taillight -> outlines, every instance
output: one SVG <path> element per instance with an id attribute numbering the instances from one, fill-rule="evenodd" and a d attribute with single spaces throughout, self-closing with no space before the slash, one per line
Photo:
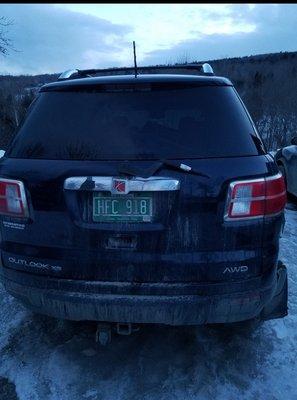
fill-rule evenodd
<path id="1" fill-rule="evenodd" d="M 225 220 L 236 220 L 256 218 L 278 214 L 284 209 L 287 199 L 285 182 L 283 177 L 280 173 L 274 176 L 252 180 L 237 181 L 231 182 L 229 189 L 225 215 Z"/>
<path id="2" fill-rule="evenodd" d="M 17 180 L 4 179 L 0 178 L 0 215 L 7 215 L 12 217 L 16 217 L 25 218 L 29 216 L 28 207 L 24 186 L 22 182 Z"/>

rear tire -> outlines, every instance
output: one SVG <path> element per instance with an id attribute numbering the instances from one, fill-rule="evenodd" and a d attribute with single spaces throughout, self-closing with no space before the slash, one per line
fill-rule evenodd
<path id="1" fill-rule="evenodd" d="M 211 324 L 207 324 L 207 327 L 212 330 L 222 335 L 232 336 L 234 335 L 241 334 L 245 335 L 247 334 L 251 334 L 258 329 L 258 328 L 262 326 L 263 322 L 263 320 L 258 316 L 251 319 L 235 322 L 229 323 Z"/>
<path id="2" fill-rule="evenodd" d="M 280 260 L 278 263 L 278 271 L 277 271 L 279 282 L 280 287 L 278 287 L 277 291 L 274 296 L 268 304 L 266 304 L 261 313 L 261 318 L 264 320 L 268 320 L 273 319 L 282 318 L 288 315 L 288 280 L 286 268 L 284 264 Z"/>

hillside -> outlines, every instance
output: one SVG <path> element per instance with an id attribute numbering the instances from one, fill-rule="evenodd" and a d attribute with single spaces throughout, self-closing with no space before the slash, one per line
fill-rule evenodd
<path id="1" fill-rule="evenodd" d="M 259 131 L 269 150 L 289 144 L 291 137 L 297 134 L 297 52 L 285 52 L 237 58 L 231 58 L 216 60 L 209 60 L 216 74 L 228 77 L 233 83 L 243 99 L 255 122 Z M 17 124 L 24 114 L 32 98 L 28 88 L 56 80 L 59 74 L 45 74 L 33 76 L 0 76 L 0 148 L 5 148 L 13 136 Z"/>
<path id="2" fill-rule="evenodd" d="M 291 53 L 279 53 L 211 61 L 211 63 L 217 75 L 227 76 L 234 84 L 245 103 L 255 122 L 269 150 L 289 144 L 291 136 L 297 135 L 297 52 Z"/>

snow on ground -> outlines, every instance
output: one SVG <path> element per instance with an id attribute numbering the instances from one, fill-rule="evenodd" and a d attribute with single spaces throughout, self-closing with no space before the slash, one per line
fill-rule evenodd
<path id="1" fill-rule="evenodd" d="M 0 287 L 0 400 L 116 400 L 209 399 L 236 400 L 241 399 L 254 400 L 297 399 L 297 207 L 289 203 L 286 212 L 286 226 L 281 242 L 281 258 L 288 267 L 289 279 L 289 316 L 280 320 L 269 321 L 262 324 L 255 324 L 218 327 L 172 327 L 150 326 L 130 336 L 115 336 L 112 343 L 106 347 L 97 347 L 94 341 L 94 323 L 75 323 L 34 315 L 21 306 Z"/>

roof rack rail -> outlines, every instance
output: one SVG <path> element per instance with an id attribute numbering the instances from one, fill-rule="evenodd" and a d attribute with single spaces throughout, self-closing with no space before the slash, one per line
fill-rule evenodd
<path id="1" fill-rule="evenodd" d="M 90 77 L 95 74 L 100 73 L 128 72 L 134 72 L 136 68 L 132 67 L 122 67 L 120 68 L 94 69 L 82 70 L 76 69 L 68 70 L 64 72 L 59 76 L 58 80 L 64 80 L 69 79 Z M 153 66 L 137 67 L 138 73 L 145 72 L 150 72 L 153 70 L 167 70 L 180 69 L 195 70 L 201 72 L 205 75 L 209 76 L 213 76 L 214 72 L 210 64 L 206 63 L 200 64 L 179 64 L 167 66 Z"/>

